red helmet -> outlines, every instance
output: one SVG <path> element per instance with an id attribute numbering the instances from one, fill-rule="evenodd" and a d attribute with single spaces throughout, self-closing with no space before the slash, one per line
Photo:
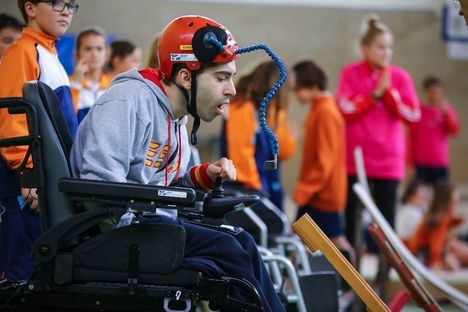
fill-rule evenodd
<path id="1" fill-rule="evenodd" d="M 235 52 L 237 45 L 235 39 L 228 29 L 215 21 L 205 17 L 193 15 L 188 15 L 177 18 L 168 24 L 162 32 L 158 44 L 158 58 L 162 75 L 167 79 L 171 79 L 174 63 L 183 63 L 191 70 L 199 70 L 203 63 L 220 63 L 229 62 L 237 58 Z M 206 40 L 209 35 L 214 35 L 219 42 L 224 46 L 225 50 L 221 51 L 218 47 L 212 44 Z"/>

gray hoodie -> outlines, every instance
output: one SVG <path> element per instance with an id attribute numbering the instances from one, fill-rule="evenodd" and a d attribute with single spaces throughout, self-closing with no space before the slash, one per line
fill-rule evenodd
<path id="1" fill-rule="evenodd" d="M 136 68 L 115 77 L 110 86 L 98 100 L 80 124 L 72 149 L 71 156 L 72 173 L 76 177 L 87 179 L 148 184 L 164 186 L 169 184 L 178 176 L 183 177 L 187 186 L 193 186 L 187 171 L 187 166 L 190 156 L 190 150 L 186 130 L 187 116 L 180 119 L 174 119 L 172 107 L 163 91 L 153 82 L 143 77 Z"/>

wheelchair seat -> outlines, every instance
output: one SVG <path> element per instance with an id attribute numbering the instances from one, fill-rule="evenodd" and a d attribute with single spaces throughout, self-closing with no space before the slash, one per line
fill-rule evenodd
<path id="1" fill-rule="evenodd" d="M 199 272 L 180 268 L 184 255 L 185 231 L 182 226 L 170 224 L 137 223 L 103 232 L 89 230 L 104 221 L 111 219 L 129 209 L 137 211 L 153 211 L 157 207 L 177 209 L 195 205 L 195 190 L 187 188 L 164 187 L 72 179 L 69 158 L 72 142 L 57 98 L 52 90 L 42 82 L 34 81 L 23 85 L 23 98 L 0 99 L 0 108 L 8 108 L 10 113 L 26 113 L 30 136 L 0 140 L 0 147 L 19 145 L 30 145 L 34 167 L 27 184 L 38 189 L 42 235 L 34 242 L 33 255 L 38 261 L 38 268 L 26 285 L 19 289 L 0 290 L 0 302 L 6 298 L 17 307 L 27 307 L 28 312 L 35 307 L 49 307 L 64 310 L 79 307 L 83 310 L 123 310 L 125 305 L 121 304 L 123 297 L 151 302 L 155 310 L 175 311 L 170 305 L 182 306 L 181 311 L 188 311 L 194 308 L 190 303 L 208 299 L 216 308 L 227 304 L 236 305 L 244 311 L 262 311 L 261 301 L 255 288 L 247 281 L 226 277 L 215 279 L 207 279 Z M 241 285 L 251 296 L 253 303 L 238 302 L 229 296 L 230 284 Z M 76 201 L 91 201 L 93 208 L 77 213 Z M 56 300 L 46 300 L 47 296 L 54 296 Z M 161 306 L 156 306 L 154 302 L 160 302 Z"/>

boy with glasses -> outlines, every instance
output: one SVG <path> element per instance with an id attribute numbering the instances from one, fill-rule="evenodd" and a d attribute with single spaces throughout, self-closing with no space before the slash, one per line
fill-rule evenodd
<path id="1" fill-rule="evenodd" d="M 22 87 L 25 82 L 32 80 L 39 80 L 49 85 L 55 92 L 59 100 L 69 130 L 73 137 L 76 131 L 77 125 L 76 115 L 72 102 L 69 79 L 59 60 L 55 46 L 58 37 L 66 32 L 78 7 L 74 0 L 54 1 L 18 0 L 18 6 L 27 24 L 17 42 L 7 50 L 0 64 L 0 98 L 22 96 Z M 5 278 L 0 281 L 0 287 L 12 283 L 21 283 L 29 277 L 35 266 L 35 262 L 31 257 L 31 246 L 40 233 L 37 194 L 35 188 L 21 188 L 17 181 L 15 170 L 19 169 L 27 151 L 27 146 L 0 148 L 0 212 L 2 220 L 1 247 L 0 254 L 2 266 L 0 270 L 5 272 Z M 25 115 L 10 115 L 6 109 L 0 109 L 0 138 L 16 137 L 28 135 L 27 126 Z M 28 158 L 26 167 L 32 168 L 32 159 Z"/>

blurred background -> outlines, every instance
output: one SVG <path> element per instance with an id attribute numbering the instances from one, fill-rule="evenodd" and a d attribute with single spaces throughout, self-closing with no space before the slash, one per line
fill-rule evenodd
<path id="1" fill-rule="evenodd" d="M 148 60 L 151 43 L 165 25 L 177 16 L 188 14 L 201 14 L 219 21 L 232 31 L 241 47 L 262 42 L 268 44 L 289 66 L 300 59 L 312 58 L 324 67 L 329 76 L 330 91 L 335 91 L 339 71 L 343 65 L 359 58 L 358 38 L 362 22 L 365 16 L 373 12 L 379 15 L 382 22 L 388 25 L 394 34 L 394 64 L 405 68 L 412 75 L 420 97 L 422 79 L 428 75 L 436 75 L 443 81 L 446 97 L 453 103 L 463 128 L 459 137 L 451 141 L 451 171 L 455 182 L 460 185 L 468 185 L 468 126 L 468 37 L 463 18 L 456 16 L 459 6 L 452 1 L 436 0 L 258 0 L 203 1 L 184 0 L 78 0 L 79 10 L 74 19 L 64 43 L 85 27 L 93 25 L 102 26 L 114 39 L 130 39 L 142 48 L 144 60 Z M 201 124 L 200 147 L 202 160 L 209 161 L 218 157 L 218 138 L 220 131 L 221 121 L 219 117 L 212 125 Z M 283 164 L 283 184 L 287 194 L 292 191 L 298 176 L 301 153 L 297 152 L 294 157 Z M 291 97 L 288 119 L 299 128 L 299 149 L 302 144 L 302 126 L 308 107 L 301 106 Z M 238 74 L 246 72 L 265 58 L 265 53 L 259 52 L 242 56 L 238 62 Z M 0 11 L 21 17 L 15 0 L 2 0 Z M 73 48 L 61 50 L 61 57 L 73 59 Z"/>

